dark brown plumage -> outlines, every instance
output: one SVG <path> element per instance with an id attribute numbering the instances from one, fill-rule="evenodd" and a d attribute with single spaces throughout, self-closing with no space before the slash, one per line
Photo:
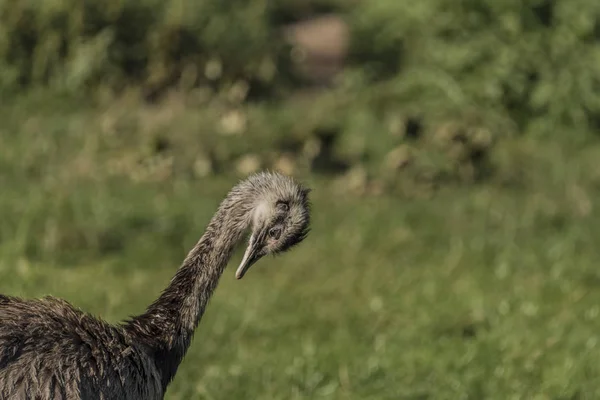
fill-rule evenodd
<path id="1" fill-rule="evenodd" d="M 250 266 L 266 254 L 277 254 L 302 241 L 308 232 L 309 220 L 308 190 L 288 177 L 275 173 L 260 173 L 245 180 L 235 186 L 221 204 L 202 237 L 186 258 L 169 285 L 144 313 L 118 325 L 111 325 L 74 307 L 64 300 L 48 297 L 38 300 L 25 300 L 0 294 L 0 399 L 30 399 L 41 400 L 92 399 L 153 400 L 162 398 L 189 346 L 196 328 L 221 275 L 238 243 L 247 229 L 251 229 L 250 239 L 243 259 L 236 273 L 238 279 L 242 278 Z"/>

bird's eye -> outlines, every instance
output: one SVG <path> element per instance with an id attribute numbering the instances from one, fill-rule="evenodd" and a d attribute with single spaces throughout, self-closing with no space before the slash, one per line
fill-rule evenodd
<path id="1" fill-rule="evenodd" d="M 268 233 L 269 237 L 275 240 L 279 239 L 279 238 L 281 234 L 281 228 L 275 227 L 276 228 L 271 228 Z"/>
<path id="2" fill-rule="evenodd" d="M 276 206 L 278 210 L 287 212 L 289 209 L 289 205 L 285 202 L 280 201 L 278 202 L 277 202 Z"/>

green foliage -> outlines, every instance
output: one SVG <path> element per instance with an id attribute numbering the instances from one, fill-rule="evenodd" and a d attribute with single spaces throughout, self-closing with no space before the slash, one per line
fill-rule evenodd
<path id="1" fill-rule="evenodd" d="M 336 0 L 271 2 L 263 0 L 217 3 L 210 1 L 143 1 L 113 0 L 101 3 L 63 0 L 0 3 L 0 90 L 48 87 L 96 99 L 113 100 L 112 91 L 122 95 L 125 87 L 141 91 L 147 100 L 161 98 L 172 89 L 203 99 L 196 104 L 214 111 L 203 113 L 207 130 L 224 121 L 224 126 L 245 126 L 261 138 L 264 153 L 298 152 L 302 149 L 320 148 L 319 158 L 301 161 L 315 171 L 346 172 L 354 166 L 369 176 L 386 175 L 394 182 L 397 174 L 385 170 L 383 159 L 404 153 L 412 155 L 390 164 L 411 165 L 401 169 L 417 180 L 471 181 L 494 175 L 489 161 L 494 144 L 516 134 L 555 136 L 564 131 L 583 133 L 597 130 L 600 119 L 600 44 L 600 5 L 590 0 L 495 0 L 475 1 L 425 0 L 415 4 L 393 0 L 362 2 Z M 282 31 L 283 24 L 326 12 L 334 12 L 346 19 L 352 36 L 347 64 L 332 91 L 303 100 L 296 90 L 301 83 Z M 222 165 L 256 148 L 238 143 L 233 135 L 229 141 L 206 138 L 208 150 Z M 484 146 L 460 139 L 469 136 L 487 137 Z M 456 131 L 439 140 L 450 123 L 459 126 Z M 465 143 L 460 150 L 448 150 L 456 141 Z"/>
<path id="2" fill-rule="evenodd" d="M 469 109 L 491 110 L 518 123 L 521 131 L 549 132 L 556 126 L 576 126 L 582 130 L 596 129 L 600 112 L 600 99 L 597 88 L 600 81 L 600 5 L 594 1 L 546 0 L 516 1 L 472 1 L 426 0 L 417 5 L 396 1 L 362 2 L 353 14 L 355 42 L 353 63 L 373 81 L 387 80 L 386 86 L 393 96 L 405 101 L 409 99 L 423 107 L 441 111 L 445 108 L 453 111 Z M 391 96 L 383 88 L 378 95 Z"/>
<path id="3" fill-rule="evenodd" d="M 116 88 L 126 85 L 141 85 L 150 91 L 177 84 L 187 87 L 216 82 L 230 82 L 241 79 L 261 82 L 268 88 L 278 66 L 280 41 L 276 39 L 275 26 L 268 23 L 269 10 L 267 1 L 240 1 L 224 4 L 207 1 L 145 1 L 113 0 L 101 3 L 64 0 L 15 3 L 10 1 L 0 2 L 0 58 L 5 66 L 3 76 L 3 86 L 49 84 L 55 87 L 81 90 L 89 85 L 95 87 L 101 84 Z"/>
<path id="4" fill-rule="evenodd" d="M 365 78 L 355 90 L 364 91 L 374 82 L 385 80 L 386 84 L 378 89 L 378 95 L 429 110 L 454 113 L 467 109 L 491 112 L 517 122 L 521 130 L 548 131 L 556 125 L 574 125 L 584 129 L 595 128 L 600 118 L 600 101 L 597 88 L 600 81 L 599 45 L 600 5 L 592 0 L 496 0 L 474 1 L 426 0 L 416 4 L 398 1 L 357 2 L 326 0 L 309 2 L 252 0 L 223 4 L 210 1 L 143 1 L 113 0 L 101 3 L 66 0 L 21 2 L 0 2 L 0 84 L 3 89 L 17 85 L 50 84 L 75 91 L 102 84 L 117 88 L 127 85 L 141 85 L 150 93 L 161 92 L 167 87 L 187 88 L 205 85 L 222 87 L 238 81 L 248 82 L 251 94 L 271 94 L 289 85 L 292 71 L 288 53 L 280 31 L 282 24 L 322 12 L 335 11 L 347 16 L 352 34 L 350 63 Z"/>

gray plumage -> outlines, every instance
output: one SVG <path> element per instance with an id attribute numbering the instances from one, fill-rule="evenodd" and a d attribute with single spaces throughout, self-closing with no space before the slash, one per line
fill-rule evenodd
<path id="1" fill-rule="evenodd" d="M 189 346 L 196 328 L 221 275 L 238 243 L 249 228 L 251 233 L 243 259 L 235 274 L 238 279 L 242 278 L 250 266 L 265 255 L 281 253 L 303 240 L 308 233 L 309 219 L 308 190 L 290 178 L 277 173 L 261 173 L 250 177 L 234 187 L 220 205 L 201 239 L 189 253 L 168 286 L 144 313 L 116 325 L 109 324 L 74 307 L 64 300 L 51 297 L 29 300 L 0 295 L 0 399 L 22 399 L 49 400 L 94 399 L 147 400 L 162 399 L 167 387 L 172 380 Z"/>

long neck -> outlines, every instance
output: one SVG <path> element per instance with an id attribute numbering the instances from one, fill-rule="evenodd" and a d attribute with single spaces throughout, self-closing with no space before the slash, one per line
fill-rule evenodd
<path id="1" fill-rule="evenodd" d="M 168 286 L 156 301 L 150 305 L 145 313 L 134 318 L 125 325 L 125 329 L 138 341 L 149 348 L 161 375 L 164 390 L 173 378 L 190 344 L 195 330 L 203 315 L 207 305 L 230 258 L 236 245 L 240 240 L 249 223 L 248 212 L 243 209 L 244 202 L 226 199 L 222 204 L 208 226 L 205 233 L 194 248 L 190 252 Z"/>

